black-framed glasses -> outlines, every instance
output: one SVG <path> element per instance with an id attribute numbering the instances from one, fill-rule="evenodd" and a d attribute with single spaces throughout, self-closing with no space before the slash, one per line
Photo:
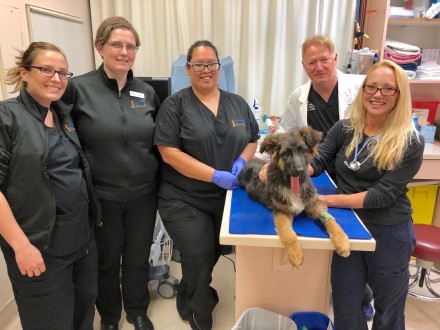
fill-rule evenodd
<path id="1" fill-rule="evenodd" d="M 374 94 L 379 90 L 382 95 L 385 96 L 394 96 L 399 90 L 400 89 L 390 88 L 379 88 L 375 86 L 369 85 L 364 85 L 363 88 L 364 93 L 369 94 Z"/>
<path id="2" fill-rule="evenodd" d="M 193 63 L 187 62 L 188 65 L 192 67 L 195 72 L 202 72 L 206 67 L 210 72 L 214 72 L 220 69 L 220 63 L 218 62 L 213 62 L 205 64 L 206 63 Z"/>
<path id="3" fill-rule="evenodd" d="M 60 79 L 62 80 L 66 80 L 70 79 L 73 75 L 73 73 L 72 72 L 64 71 L 58 71 L 50 67 L 42 66 L 33 66 L 29 65 L 25 67 L 28 68 L 32 68 L 39 69 L 41 74 L 42 75 L 48 77 L 52 77 L 57 73 Z"/>
<path id="4" fill-rule="evenodd" d="M 126 51 L 129 53 L 134 53 L 138 51 L 138 48 L 136 44 L 128 44 L 124 45 L 122 42 L 116 41 L 112 41 L 114 42 L 107 42 L 108 45 L 115 49 L 120 51 L 121 50 L 125 47 Z"/>

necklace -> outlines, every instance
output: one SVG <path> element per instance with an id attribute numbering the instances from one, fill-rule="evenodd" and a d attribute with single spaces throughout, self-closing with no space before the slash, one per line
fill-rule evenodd
<path id="1" fill-rule="evenodd" d="M 349 169 L 353 171 L 358 171 L 362 165 L 371 157 L 372 153 L 371 151 L 366 158 L 361 162 L 358 161 L 358 157 L 359 155 L 362 151 L 370 142 L 374 140 L 377 142 L 379 141 L 380 135 L 378 136 L 369 137 L 365 142 L 359 151 L 358 152 L 360 134 L 359 131 L 356 136 L 356 144 L 354 157 L 352 161 L 348 164 L 346 160 L 344 163 Z"/>

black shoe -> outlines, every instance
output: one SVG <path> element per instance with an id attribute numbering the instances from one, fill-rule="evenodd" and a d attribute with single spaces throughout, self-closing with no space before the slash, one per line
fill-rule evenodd
<path id="1" fill-rule="evenodd" d="M 154 327 L 151 321 L 148 317 L 147 315 L 144 315 L 133 317 L 127 315 L 127 320 L 130 324 L 134 324 L 135 330 L 154 330 Z"/>
<path id="2" fill-rule="evenodd" d="M 118 330 L 118 325 L 112 324 L 106 325 L 101 322 L 100 326 L 100 330 Z"/>
<path id="3" fill-rule="evenodd" d="M 192 330 L 211 330 L 213 327 L 213 318 L 211 314 L 207 319 L 203 319 L 200 317 L 196 317 L 196 316 L 193 312 L 192 318 L 191 318 L 188 320 L 190 324 Z"/>

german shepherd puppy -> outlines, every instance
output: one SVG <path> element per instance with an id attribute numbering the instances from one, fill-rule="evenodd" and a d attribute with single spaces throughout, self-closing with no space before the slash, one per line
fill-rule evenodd
<path id="1" fill-rule="evenodd" d="M 300 130 L 287 133 L 269 134 L 260 145 L 260 152 L 269 153 L 270 159 L 265 182 L 259 180 L 259 173 L 264 163 L 258 159 L 248 162 L 238 178 L 240 183 L 245 189 L 249 196 L 272 210 L 275 224 L 278 235 L 287 252 L 290 263 L 298 268 L 303 262 L 302 250 L 292 226 L 293 218 L 304 211 L 312 219 L 319 219 L 323 222 L 337 253 L 342 256 L 347 257 L 350 253 L 350 246 L 348 237 L 330 214 L 328 214 L 326 205 L 318 199 L 315 188 L 307 174 L 307 166 L 317 151 L 317 147 L 322 138 L 323 134 L 309 127 L 304 127 Z"/>

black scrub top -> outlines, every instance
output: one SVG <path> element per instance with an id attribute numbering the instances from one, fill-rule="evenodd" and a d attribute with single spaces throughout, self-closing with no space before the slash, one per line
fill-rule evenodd
<path id="1" fill-rule="evenodd" d="M 50 127 L 44 126 L 48 141 L 47 173 L 54 187 L 56 202 L 56 220 L 52 234 L 50 245 L 44 252 L 51 255 L 62 256 L 75 252 L 90 240 L 92 232 L 91 224 L 88 214 L 88 196 L 86 183 L 80 167 L 80 156 L 76 148 L 70 140 L 62 133 L 59 120 L 53 111 L 56 127 Z"/>
<path id="2" fill-rule="evenodd" d="M 324 137 L 329 130 L 339 119 L 338 94 L 338 84 L 336 84 L 327 102 L 314 90 L 313 85 L 311 86 L 308 98 L 307 111 L 307 122 L 309 126 L 316 130 L 323 132 Z"/>
<path id="3" fill-rule="evenodd" d="M 323 138 L 324 138 L 330 129 L 339 119 L 338 92 L 338 84 L 336 84 L 327 102 L 314 90 L 313 85 L 311 86 L 308 98 L 307 113 L 307 119 L 308 125 L 314 129 L 324 133 Z M 336 181 L 335 170 L 336 172 L 334 160 L 328 166 L 327 172 L 335 182 Z"/>
<path id="4" fill-rule="evenodd" d="M 244 99 L 238 95 L 221 90 L 217 117 L 197 98 L 190 86 L 167 98 L 162 105 L 157 116 L 154 144 L 178 148 L 198 160 L 218 170 L 231 171 L 234 161 L 238 158 L 249 143 L 258 141 L 259 135 L 259 128 L 251 109 Z M 161 172 L 161 184 L 159 190 L 159 198 L 184 200 L 191 204 L 200 203 L 207 199 L 217 197 L 223 194 L 225 190 L 212 183 L 186 177 L 175 170 L 167 164 L 163 164 Z"/>

